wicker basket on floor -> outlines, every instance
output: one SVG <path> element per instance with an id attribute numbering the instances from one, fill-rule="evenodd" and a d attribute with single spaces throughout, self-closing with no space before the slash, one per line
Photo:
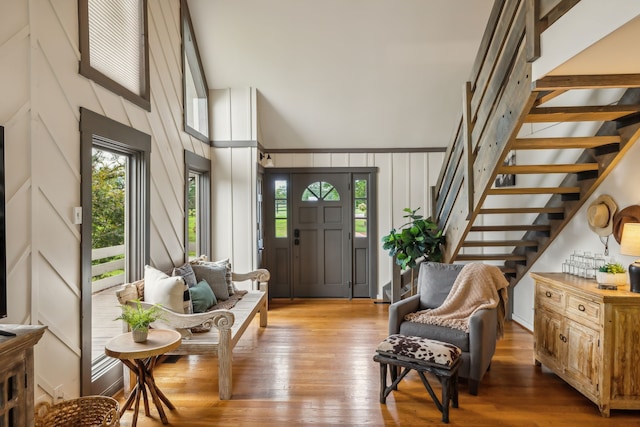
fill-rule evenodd
<path id="1" fill-rule="evenodd" d="M 35 427 L 119 427 L 119 405 L 117 401 L 111 397 L 101 396 L 87 396 L 68 400 L 52 405 L 47 402 L 42 402 L 37 405 L 35 409 Z"/>

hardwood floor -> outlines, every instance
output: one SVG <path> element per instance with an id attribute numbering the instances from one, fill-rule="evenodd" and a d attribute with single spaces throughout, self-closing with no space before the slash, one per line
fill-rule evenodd
<path id="1" fill-rule="evenodd" d="M 257 317 L 234 350 L 232 400 L 220 401 L 218 395 L 216 358 L 208 356 L 184 356 L 160 365 L 156 370 L 156 382 L 177 408 L 167 412 L 171 426 L 295 426 L 305 424 L 328 426 L 418 426 L 441 425 L 441 416 L 430 399 L 417 374 L 412 371 L 389 396 L 386 405 L 379 404 L 379 367 L 372 359 L 376 346 L 387 334 L 387 306 L 370 301 L 300 300 L 274 300 L 270 304 L 268 329 L 259 329 Z M 507 322 L 505 338 L 500 341 L 491 368 L 481 383 L 478 397 L 469 395 L 465 385 L 461 385 L 460 408 L 450 410 L 450 425 L 479 426 L 640 426 L 640 411 L 612 411 L 611 418 L 601 418 L 596 406 L 545 368 L 535 367 L 533 363 L 532 334 L 514 322 Z M 142 407 L 138 422 L 139 427 L 162 426 L 156 411 L 152 406 L 151 417 L 145 417 Z M 132 410 L 122 416 L 122 426 L 131 426 Z M 438 395 L 441 389 L 435 377 L 427 376 Z M 123 403 L 122 395 L 116 397 Z"/>

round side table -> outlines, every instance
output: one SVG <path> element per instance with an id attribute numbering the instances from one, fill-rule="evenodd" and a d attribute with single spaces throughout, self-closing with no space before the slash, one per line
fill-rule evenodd
<path id="1" fill-rule="evenodd" d="M 105 346 L 105 355 L 119 359 L 136 375 L 137 381 L 120 412 L 120 416 L 135 403 L 131 427 L 137 426 L 137 422 L 141 395 L 144 401 L 146 417 L 150 415 L 147 388 L 157 409 L 163 424 L 167 424 L 168 420 L 162 406 L 163 401 L 169 409 L 175 409 L 175 407 L 157 386 L 154 379 L 153 373 L 158 357 L 180 346 L 182 338 L 178 331 L 164 329 L 150 329 L 147 342 L 139 343 L 134 342 L 131 332 L 122 334 L 109 340 Z"/>

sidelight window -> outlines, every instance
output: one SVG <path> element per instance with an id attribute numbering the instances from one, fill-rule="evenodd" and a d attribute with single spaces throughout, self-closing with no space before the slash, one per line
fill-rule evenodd
<path id="1" fill-rule="evenodd" d="M 287 203 L 288 183 L 286 180 L 275 180 L 275 238 L 288 238 L 288 201 Z"/>
<path id="2" fill-rule="evenodd" d="M 354 220 L 355 232 L 354 234 L 356 238 L 363 238 L 367 237 L 368 208 L 367 189 L 367 179 L 354 179 Z"/>

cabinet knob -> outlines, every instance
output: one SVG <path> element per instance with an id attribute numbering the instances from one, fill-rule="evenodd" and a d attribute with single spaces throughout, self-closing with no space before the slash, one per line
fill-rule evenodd
<path id="1" fill-rule="evenodd" d="M 586 309 L 586 307 L 584 305 L 580 304 L 578 306 L 579 311 L 580 311 L 584 312 Z"/>
<path id="2" fill-rule="evenodd" d="M 550 298 L 552 295 L 553 294 L 549 291 L 546 291 L 545 293 L 546 297 Z"/>

